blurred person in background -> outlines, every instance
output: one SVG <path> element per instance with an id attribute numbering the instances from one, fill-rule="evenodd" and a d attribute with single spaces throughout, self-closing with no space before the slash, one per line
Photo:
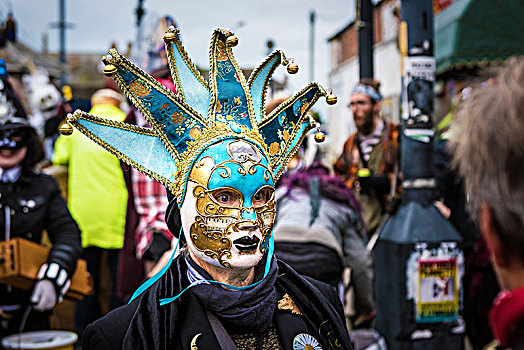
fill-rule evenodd
<path id="1" fill-rule="evenodd" d="M 2 213 L 0 217 L 0 240 L 5 241 L 18 237 L 40 244 L 44 229 L 52 244 L 46 263 L 40 267 L 36 284 L 33 290 L 21 290 L 9 285 L 0 284 L 0 338 L 20 331 L 45 330 L 50 329 L 49 317 L 54 306 L 59 302 L 67 291 L 76 266 L 76 261 L 81 251 L 79 228 L 71 216 L 62 197 L 57 183 L 52 177 L 36 172 L 35 166 L 44 159 L 44 151 L 42 142 L 35 129 L 29 125 L 26 114 L 13 90 L 7 78 L 7 72 L 2 61 L 0 65 L 0 209 Z M 28 315 L 27 320 L 23 323 L 24 314 Z"/>
<path id="2" fill-rule="evenodd" d="M 110 303 L 110 309 L 120 306 L 122 302 L 116 293 L 117 275 L 119 252 L 123 245 L 128 193 L 119 159 L 92 142 L 81 133 L 77 132 L 69 136 L 60 136 L 57 140 L 52 160 L 54 165 L 67 165 L 69 170 L 68 181 L 69 185 L 68 196 L 68 205 L 82 232 L 83 257 L 87 262 L 87 269 L 93 278 L 94 294 L 87 296 L 76 304 L 75 321 L 76 329 L 80 336 L 87 325 L 102 316 L 102 312 L 99 300 L 101 289 L 107 287 L 100 284 L 100 274 L 103 252 L 107 252 L 110 273 L 112 281 Z M 115 121 L 122 122 L 126 117 L 125 113 L 119 108 L 123 100 L 123 96 L 111 89 L 103 89 L 95 92 L 91 98 L 92 108 L 90 113 L 108 118 Z"/>
<path id="3" fill-rule="evenodd" d="M 171 250 L 173 237 L 165 222 L 165 215 L 168 199 L 165 186 L 122 162 L 121 163 L 128 192 L 125 237 L 119 260 L 117 286 L 118 295 L 124 300 L 129 300 L 132 294 L 140 285 L 144 278 L 150 274 L 155 266 L 166 252 Z M 132 106 L 124 122 L 144 127 L 149 127 L 143 116 Z"/>
<path id="4" fill-rule="evenodd" d="M 452 157 L 447 147 L 453 135 L 450 130 L 455 113 L 461 102 L 467 98 L 473 89 L 464 82 L 457 85 L 457 93 L 451 104 L 447 115 L 437 124 L 434 142 L 434 153 L 435 173 L 439 202 L 435 202 L 438 206 L 445 209 L 443 214 L 457 230 L 461 235 L 463 239 L 460 246 L 464 253 L 465 261 L 465 268 L 463 280 L 464 299 L 462 315 L 466 324 L 466 333 L 473 349 L 482 349 L 494 339 L 489 322 L 489 311 L 493 301 L 500 291 L 485 242 L 473 220 L 467 207 L 467 199 L 464 187 L 464 181 L 451 165 Z M 469 81 L 468 85 L 472 83 L 476 85 L 474 81 Z"/>
<path id="5" fill-rule="evenodd" d="M 453 155 L 454 164 L 465 179 L 465 185 L 472 214 L 476 220 L 487 246 L 500 285 L 503 290 L 496 299 L 490 312 L 491 325 L 495 337 L 501 348 L 524 349 L 524 180 L 522 169 L 524 162 L 524 58 L 511 58 L 500 72 L 496 80 L 477 89 L 461 104 L 451 127 L 452 137 L 449 141 Z"/>
<path id="6" fill-rule="evenodd" d="M 275 194 L 277 209 L 276 221 L 274 229 L 275 249 L 277 256 L 303 275 L 311 277 L 334 286 L 339 292 L 340 297 L 344 301 L 343 271 L 347 266 L 351 270 L 351 285 L 355 293 L 354 320 L 359 319 L 360 326 L 366 326 L 363 321 L 369 321 L 374 317 L 375 309 L 373 287 L 373 274 L 371 253 L 366 249 L 367 237 L 362 218 L 360 205 L 353 194 L 338 177 L 329 174 L 329 169 L 316 159 L 318 147 L 310 136 L 288 165 L 288 171 L 280 181 Z"/>
<path id="7" fill-rule="evenodd" d="M 154 268 L 164 254 L 172 248 L 173 235 L 169 231 L 164 218 L 168 201 L 165 186 L 123 162 L 121 162 L 129 195 L 127 209 L 125 238 L 119 261 L 118 276 L 118 295 L 127 301 L 146 276 L 155 272 Z M 164 43 L 161 39 L 168 27 L 175 24 L 171 16 L 162 16 L 146 38 L 147 53 L 146 58 L 147 71 L 159 82 L 175 93 L 176 89 L 167 62 L 167 57 Z M 142 114 L 129 102 L 130 108 L 124 123 L 150 128 Z M 110 77 L 106 80 L 116 87 L 115 82 Z M 136 52 L 137 56 L 143 52 Z M 161 264 L 158 269 L 165 265 Z"/>
<path id="8" fill-rule="evenodd" d="M 353 87 L 350 105 L 356 130 L 346 141 L 342 152 L 334 166 L 335 173 L 353 190 L 362 207 L 366 228 L 370 237 L 374 234 L 380 223 L 383 215 L 386 211 L 394 193 L 396 180 L 398 173 L 398 126 L 383 120 L 380 116 L 380 112 L 382 96 L 379 91 L 380 83 L 369 78 L 365 78 Z"/>

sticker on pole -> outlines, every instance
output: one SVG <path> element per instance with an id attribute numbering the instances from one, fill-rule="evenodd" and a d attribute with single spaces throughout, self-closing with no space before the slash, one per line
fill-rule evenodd
<path id="1" fill-rule="evenodd" d="M 419 296 L 416 309 L 416 322 L 420 323 L 435 322 L 448 322 L 457 320 L 459 312 L 459 300 L 458 277 L 457 258 L 449 259 L 422 259 L 418 261 L 419 279 Z"/>
<path id="2" fill-rule="evenodd" d="M 406 120 L 412 119 L 413 123 L 428 122 L 433 114 L 433 98 L 434 100 L 433 86 L 435 79 L 435 61 L 434 57 L 428 56 L 417 56 L 413 57 L 408 57 L 404 58 L 405 76 L 403 81 L 404 85 L 403 112 L 402 118 Z"/>
<path id="3" fill-rule="evenodd" d="M 417 323 L 431 323 L 454 322 L 458 320 L 461 307 L 461 277 L 463 273 L 463 254 L 454 242 L 442 242 L 436 246 L 424 243 L 416 243 L 415 250 L 410 256 L 407 263 L 407 299 L 412 299 L 415 305 L 415 318 Z"/>

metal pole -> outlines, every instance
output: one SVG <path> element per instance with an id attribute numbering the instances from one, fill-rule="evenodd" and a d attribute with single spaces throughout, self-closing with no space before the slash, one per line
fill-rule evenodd
<path id="1" fill-rule="evenodd" d="M 66 34 L 65 4 L 65 0 L 59 0 L 59 21 L 58 25 L 59 29 L 59 46 L 60 44 L 59 53 L 59 61 L 62 65 L 62 69 L 65 68 L 66 60 L 66 38 L 65 34 Z M 65 73 L 66 72 L 62 71 L 61 81 L 61 85 L 65 85 Z"/>
<path id="2" fill-rule="evenodd" d="M 310 81 L 314 81 L 314 56 L 315 50 L 314 46 L 315 36 L 315 21 L 316 15 L 314 10 L 310 10 L 310 45 L 309 49 L 310 59 L 310 78 L 309 76 Z"/>
<path id="3" fill-rule="evenodd" d="M 136 10 L 135 8 L 136 20 L 136 25 L 137 29 L 136 36 L 136 44 L 138 53 L 141 49 L 142 32 L 142 28 L 141 23 L 142 25 L 142 19 L 146 12 L 144 9 L 143 4 L 144 0 L 138 0 L 138 4 Z"/>
<path id="4" fill-rule="evenodd" d="M 65 64 L 66 62 L 66 47 L 65 49 L 66 44 L 65 39 L 66 41 L 65 34 L 66 29 L 65 12 L 65 0 L 59 0 L 59 41 L 60 45 L 59 58 L 59 62 Z"/>
<path id="5" fill-rule="evenodd" d="M 374 42 L 373 35 L 373 14 L 371 0 L 358 0 L 359 4 L 357 10 L 358 43 L 359 61 L 359 70 L 360 78 L 373 78 L 374 74 L 373 69 L 373 46 Z"/>
<path id="6" fill-rule="evenodd" d="M 433 56 L 433 23 L 432 0 L 402 0 L 402 23 L 400 29 L 400 47 L 402 59 L 402 96 L 403 110 L 401 134 L 402 203 L 395 215 L 388 221 L 381 232 L 375 250 L 375 291 L 377 298 L 376 328 L 385 338 L 389 350 L 410 350 L 463 349 L 463 334 L 459 334 L 461 279 L 460 273 L 463 269 L 463 257 L 458 245 L 462 238 L 455 229 L 438 211 L 433 204 L 436 183 L 433 172 L 432 124 L 435 71 L 435 60 Z"/>

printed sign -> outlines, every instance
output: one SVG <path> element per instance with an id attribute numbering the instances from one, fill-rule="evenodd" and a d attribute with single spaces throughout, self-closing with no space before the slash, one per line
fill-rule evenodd
<path id="1" fill-rule="evenodd" d="M 409 256 L 406 267 L 406 299 L 414 301 L 415 321 L 422 324 L 452 322 L 457 322 L 462 305 L 462 292 L 461 279 L 464 272 L 464 257 L 456 242 L 425 243 L 420 242 L 415 244 L 414 250 Z"/>
<path id="2" fill-rule="evenodd" d="M 435 80 L 435 61 L 434 57 L 428 56 L 416 56 L 414 57 L 408 57 L 404 58 L 405 76 L 403 81 L 404 85 L 403 112 L 403 119 L 413 118 L 418 121 L 423 121 L 431 117 L 433 113 L 433 101 L 434 97 L 433 88 L 433 84 Z"/>
<path id="3" fill-rule="evenodd" d="M 450 259 L 422 259 L 418 261 L 419 291 L 419 295 L 416 307 L 416 321 L 420 323 L 435 322 L 449 322 L 457 319 L 459 311 L 459 301 L 458 274 L 457 259 L 452 258 Z"/>

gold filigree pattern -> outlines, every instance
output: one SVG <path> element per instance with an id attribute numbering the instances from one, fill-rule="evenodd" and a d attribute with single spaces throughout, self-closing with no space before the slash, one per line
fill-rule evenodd
<path id="1" fill-rule="evenodd" d="M 197 216 L 190 229 L 190 234 L 191 240 L 194 246 L 208 256 L 220 262 L 224 267 L 230 267 L 224 259 L 232 258 L 231 251 L 232 243 L 229 237 L 232 232 L 238 232 L 237 223 L 247 221 L 241 219 L 242 211 L 254 211 L 256 218 L 253 223 L 261 230 L 263 243 L 271 234 L 274 222 L 275 210 L 274 191 L 271 192 L 271 196 L 267 203 L 262 206 L 249 208 L 241 207 L 224 207 L 217 202 L 212 195 L 212 191 L 207 190 L 204 186 L 196 185 L 193 189 L 193 195 L 196 199 Z M 267 248 L 259 244 L 259 249 L 263 254 Z M 227 188 L 232 191 L 237 191 L 232 188 Z"/>
<path id="2" fill-rule="evenodd" d="M 151 92 L 151 88 L 148 88 L 143 82 L 138 79 L 134 79 L 130 82 L 129 87 L 129 89 L 134 92 L 137 96 L 141 97 L 145 97 L 146 96 Z"/>
<path id="3" fill-rule="evenodd" d="M 177 172 L 175 176 L 176 182 L 174 186 L 175 190 L 174 194 L 177 196 L 178 203 L 182 203 L 184 196 L 185 186 L 193 164 L 198 155 L 206 148 L 215 143 L 228 138 L 236 138 L 251 141 L 256 147 L 265 146 L 262 136 L 258 131 L 241 126 L 241 134 L 233 132 L 228 125 L 217 121 L 212 127 L 205 128 L 199 138 L 187 143 L 187 150 L 180 156 L 181 161 L 177 163 Z M 267 154 L 266 149 L 259 149 L 262 153 Z"/>

